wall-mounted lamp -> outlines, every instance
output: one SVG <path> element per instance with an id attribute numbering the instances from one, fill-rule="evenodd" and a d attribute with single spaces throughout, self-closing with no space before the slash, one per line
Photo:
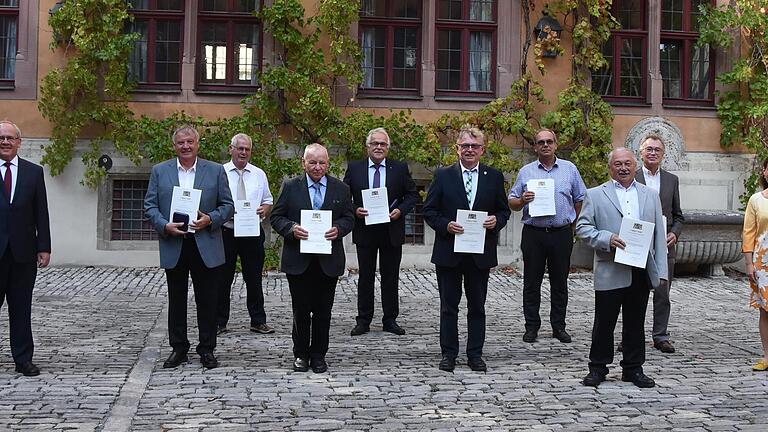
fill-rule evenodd
<path id="1" fill-rule="evenodd" d="M 545 7 L 542 18 L 536 23 L 534 30 L 538 40 L 541 41 L 547 38 L 550 34 L 559 41 L 561 32 L 563 29 L 562 25 L 554 18 L 550 16 L 548 11 Z M 551 50 L 545 50 L 542 54 L 543 57 L 557 57 L 559 51 Z"/>
<path id="2" fill-rule="evenodd" d="M 104 169 L 105 171 L 109 171 L 113 165 L 113 162 L 110 156 L 103 154 L 105 155 L 101 155 L 97 162 L 97 164 L 99 167 Z"/>

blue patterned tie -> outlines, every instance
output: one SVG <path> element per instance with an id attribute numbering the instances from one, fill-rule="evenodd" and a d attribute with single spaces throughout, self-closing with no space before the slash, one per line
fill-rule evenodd
<path id="1" fill-rule="evenodd" d="M 314 190 L 312 202 L 314 211 L 315 210 L 319 210 L 322 206 L 321 185 L 319 182 L 315 182 L 312 186 Z"/>
<path id="2" fill-rule="evenodd" d="M 379 188 L 380 186 L 380 172 L 379 170 L 381 166 L 380 164 L 374 164 L 375 172 L 374 172 L 372 189 L 373 188 Z"/>

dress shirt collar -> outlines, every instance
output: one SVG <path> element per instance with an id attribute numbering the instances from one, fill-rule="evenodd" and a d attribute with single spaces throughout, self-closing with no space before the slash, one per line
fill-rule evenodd
<path id="1" fill-rule="evenodd" d="M 177 159 L 177 168 L 180 172 L 181 171 L 189 173 L 193 173 L 196 172 L 196 167 L 198 159 L 196 157 L 194 165 L 188 170 L 183 167 L 180 162 L 178 158 Z"/>
<path id="2" fill-rule="evenodd" d="M 644 164 L 642 167 L 643 172 L 645 177 L 656 177 L 660 175 L 661 167 L 657 168 L 657 170 L 655 174 L 651 173 L 651 171 L 646 168 Z"/>
<path id="3" fill-rule="evenodd" d="M 305 173 L 306 180 L 307 182 L 308 188 L 312 188 L 315 182 L 309 175 Z M 328 177 L 324 176 L 319 180 L 319 182 L 322 186 L 327 187 L 327 178 Z"/>
<path id="4" fill-rule="evenodd" d="M 636 180 L 633 179 L 633 180 L 629 187 L 626 188 L 620 183 L 614 179 L 612 179 L 615 188 L 618 189 L 625 191 L 628 191 L 634 188 L 636 188 Z"/>
<path id="5" fill-rule="evenodd" d="M 224 167 L 227 172 L 235 170 L 239 171 L 239 170 L 232 160 L 231 160 L 225 164 L 224 163 Z M 252 172 L 255 167 L 251 163 L 247 163 L 243 170 L 245 172 Z"/>
<path id="6" fill-rule="evenodd" d="M 14 166 L 18 167 L 18 159 L 19 161 L 18 155 L 15 155 L 13 159 L 10 160 L 11 166 Z M 0 159 L 0 165 L 3 165 L 7 162 L 4 160 Z"/>
<path id="7" fill-rule="evenodd" d="M 554 162 L 552 165 L 553 166 L 548 169 L 538 158 L 537 160 L 538 164 L 537 167 L 545 170 L 550 170 L 553 168 L 558 166 L 558 160 L 556 156 Z"/>
<path id="8" fill-rule="evenodd" d="M 465 172 L 469 172 L 471 173 L 478 172 L 479 168 L 479 163 L 473 168 L 469 169 L 467 168 L 459 161 L 460 166 L 462 169 L 462 173 Z"/>
<path id="9" fill-rule="evenodd" d="M 368 159 L 368 167 L 370 168 L 375 167 L 376 163 L 374 162 L 369 158 Z M 382 167 L 386 167 L 386 157 L 384 160 L 383 159 L 379 165 Z"/>

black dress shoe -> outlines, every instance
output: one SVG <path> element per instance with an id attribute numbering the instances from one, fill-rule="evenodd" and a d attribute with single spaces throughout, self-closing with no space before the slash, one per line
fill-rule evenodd
<path id="1" fill-rule="evenodd" d="M 203 366 L 208 369 L 212 369 L 215 368 L 219 366 L 219 362 L 218 361 L 213 354 L 214 353 L 204 353 L 200 354 L 200 361 Z"/>
<path id="2" fill-rule="evenodd" d="M 351 336 L 356 336 L 364 334 L 369 332 L 369 326 L 361 325 L 362 324 L 358 324 L 352 329 L 351 334 Z"/>
<path id="3" fill-rule="evenodd" d="M 163 364 L 163 368 L 174 368 L 180 365 L 180 364 L 188 361 L 188 357 L 186 352 L 182 352 L 174 350 L 169 356 Z"/>
<path id="4" fill-rule="evenodd" d="M 591 371 L 582 379 L 582 384 L 586 386 L 597 387 L 605 380 L 605 375 L 602 374 L 596 371 Z"/>
<path id="5" fill-rule="evenodd" d="M 407 332 L 396 323 L 393 322 L 393 323 L 386 325 L 383 326 L 383 331 L 395 334 L 396 335 L 405 335 L 406 333 Z"/>
<path id="6" fill-rule="evenodd" d="M 439 369 L 443 371 L 452 372 L 454 371 L 456 362 L 455 358 L 446 356 L 445 357 L 444 355 L 439 364 Z"/>
<path id="7" fill-rule="evenodd" d="M 315 359 L 314 358 L 310 360 L 310 366 L 313 372 L 316 373 L 323 373 L 327 371 L 328 367 L 327 363 L 324 358 L 321 358 Z"/>
<path id="8" fill-rule="evenodd" d="M 297 372 L 307 372 L 309 369 L 308 359 L 297 357 L 293 363 L 293 370 Z"/>
<path id="9" fill-rule="evenodd" d="M 483 359 L 478 357 L 479 358 L 474 358 L 468 359 L 468 365 L 472 371 L 487 372 L 487 366 Z"/>
<path id="10" fill-rule="evenodd" d="M 526 330 L 523 336 L 523 341 L 528 343 L 532 343 L 536 341 L 538 331 L 529 329 L 527 330 Z"/>
<path id="11" fill-rule="evenodd" d="M 655 387 L 655 381 L 640 371 L 635 373 L 629 374 L 622 373 L 622 381 L 627 382 L 632 382 L 636 386 L 640 388 L 650 388 Z"/>
<path id="12" fill-rule="evenodd" d="M 30 361 L 20 364 L 16 364 L 15 371 L 21 373 L 25 376 L 39 376 L 40 372 L 39 368 L 33 363 Z"/>
<path id="13" fill-rule="evenodd" d="M 668 340 L 663 340 L 665 341 L 656 342 L 654 343 L 654 347 L 664 353 L 675 353 L 675 349 L 671 342 Z"/>
<path id="14" fill-rule="evenodd" d="M 562 329 L 558 330 L 553 330 L 553 337 L 557 339 L 562 343 L 571 343 L 572 339 L 570 335 L 568 334 L 566 330 Z"/>

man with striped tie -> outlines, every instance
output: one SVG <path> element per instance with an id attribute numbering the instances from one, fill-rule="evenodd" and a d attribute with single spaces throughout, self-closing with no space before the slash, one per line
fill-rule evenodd
<path id="1" fill-rule="evenodd" d="M 487 367 L 482 357 L 485 335 L 485 305 L 490 269 L 498 264 L 497 255 L 498 233 L 505 227 L 511 212 L 506 200 L 503 174 L 499 171 L 479 162 L 485 150 L 484 134 L 476 128 L 465 126 L 459 133 L 456 145 L 459 160 L 456 164 L 438 169 L 435 173 L 424 204 L 424 216 L 427 223 L 436 232 L 431 262 L 435 264 L 441 306 L 440 319 L 440 341 L 442 356 L 439 366 L 440 370 L 451 372 L 455 369 L 456 361 L 459 352 L 458 331 L 458 309 L 462 295 L 462 278 L 467 301 L 467 365 L 474 371 L 486 371 Z M 486 212 L 488 216 L 481 222 L 485 233 L 483 253 L 455 252 L 455 238 L 464 233 L 464 226 L 457 222 L 458 209 Z"/>

